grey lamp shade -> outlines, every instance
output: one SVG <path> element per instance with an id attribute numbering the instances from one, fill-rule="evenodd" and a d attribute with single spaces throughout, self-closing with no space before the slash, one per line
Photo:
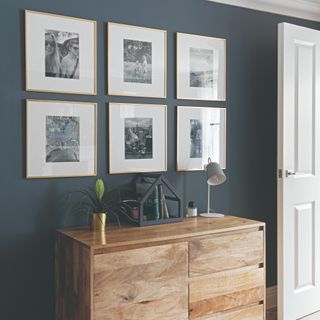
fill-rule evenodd
<path id="1" fill-rule="evenodd" d="M 226 181 L 226 177 L 223 171 L 218 163 L 214 162 L 209 162 L 206 167 L 207 181 L 208 184 L 211 185 L 219 185 Z"/>

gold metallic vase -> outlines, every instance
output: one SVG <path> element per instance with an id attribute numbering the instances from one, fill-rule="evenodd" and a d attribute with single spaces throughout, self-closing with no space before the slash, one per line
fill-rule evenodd
<path id="1" fill-rule="evenodd" d="M 106 226 L 106 220 L 107 214 L 105 213 L 90 213 L 89 215 L 89 219 L 90 229 L 93 231 L 103 231 L 104 233 Z"/>

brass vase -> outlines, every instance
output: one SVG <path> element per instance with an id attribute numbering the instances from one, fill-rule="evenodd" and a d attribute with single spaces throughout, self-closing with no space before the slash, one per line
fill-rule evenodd
<path id="1" fill-rule="evenodd" d="M 89 216 L 89 222 L 91 231 L 103 231 L 104 233 L 106 226 L 106 220 L 107 214 L 105 213 L 90 213 Z"/>

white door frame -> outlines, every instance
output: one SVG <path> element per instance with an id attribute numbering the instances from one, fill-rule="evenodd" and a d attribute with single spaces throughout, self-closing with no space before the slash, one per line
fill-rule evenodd
<path id="1" fill-rule="evenodd" d="M 278 320 L 295 320 L 320 310 L 320 85 L 320 31 L 283 23 L 279 25 L 278 42 L 278 176 L 277 180 L 278 262 Z"/>

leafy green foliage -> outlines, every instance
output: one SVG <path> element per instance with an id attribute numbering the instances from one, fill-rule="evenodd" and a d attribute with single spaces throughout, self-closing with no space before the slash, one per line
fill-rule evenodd
<path id="1" fill-rule="evenodd" d="M 103 198 L 105 192 L 105 188 L 104 181 L 101 179 L 99 179 L 96 181 L 95 190 L 98 201 L 100 201 L 101 202 Z"/>
<path id="2" fill-rule="evenodd" d="M 73 200 L 72 210 L 71 211 L 79 215 L 86 216 L 91 213 L 107 213 L 108 218 L 108 222 L 113 221 L 120 225 L 120 220 L 136 222 L 131 216 L 131 212 L 133 205 L 130 201 L 121 199 L 121 193 L 119 189 L 107 190 L 106 192 L 105 185 L 103 179 L 97 179 L 94 187 L 86 189 L 80 189 L 70 193 L 69 200 L 70 200 L 72 195 L 75 196 Z"/>

